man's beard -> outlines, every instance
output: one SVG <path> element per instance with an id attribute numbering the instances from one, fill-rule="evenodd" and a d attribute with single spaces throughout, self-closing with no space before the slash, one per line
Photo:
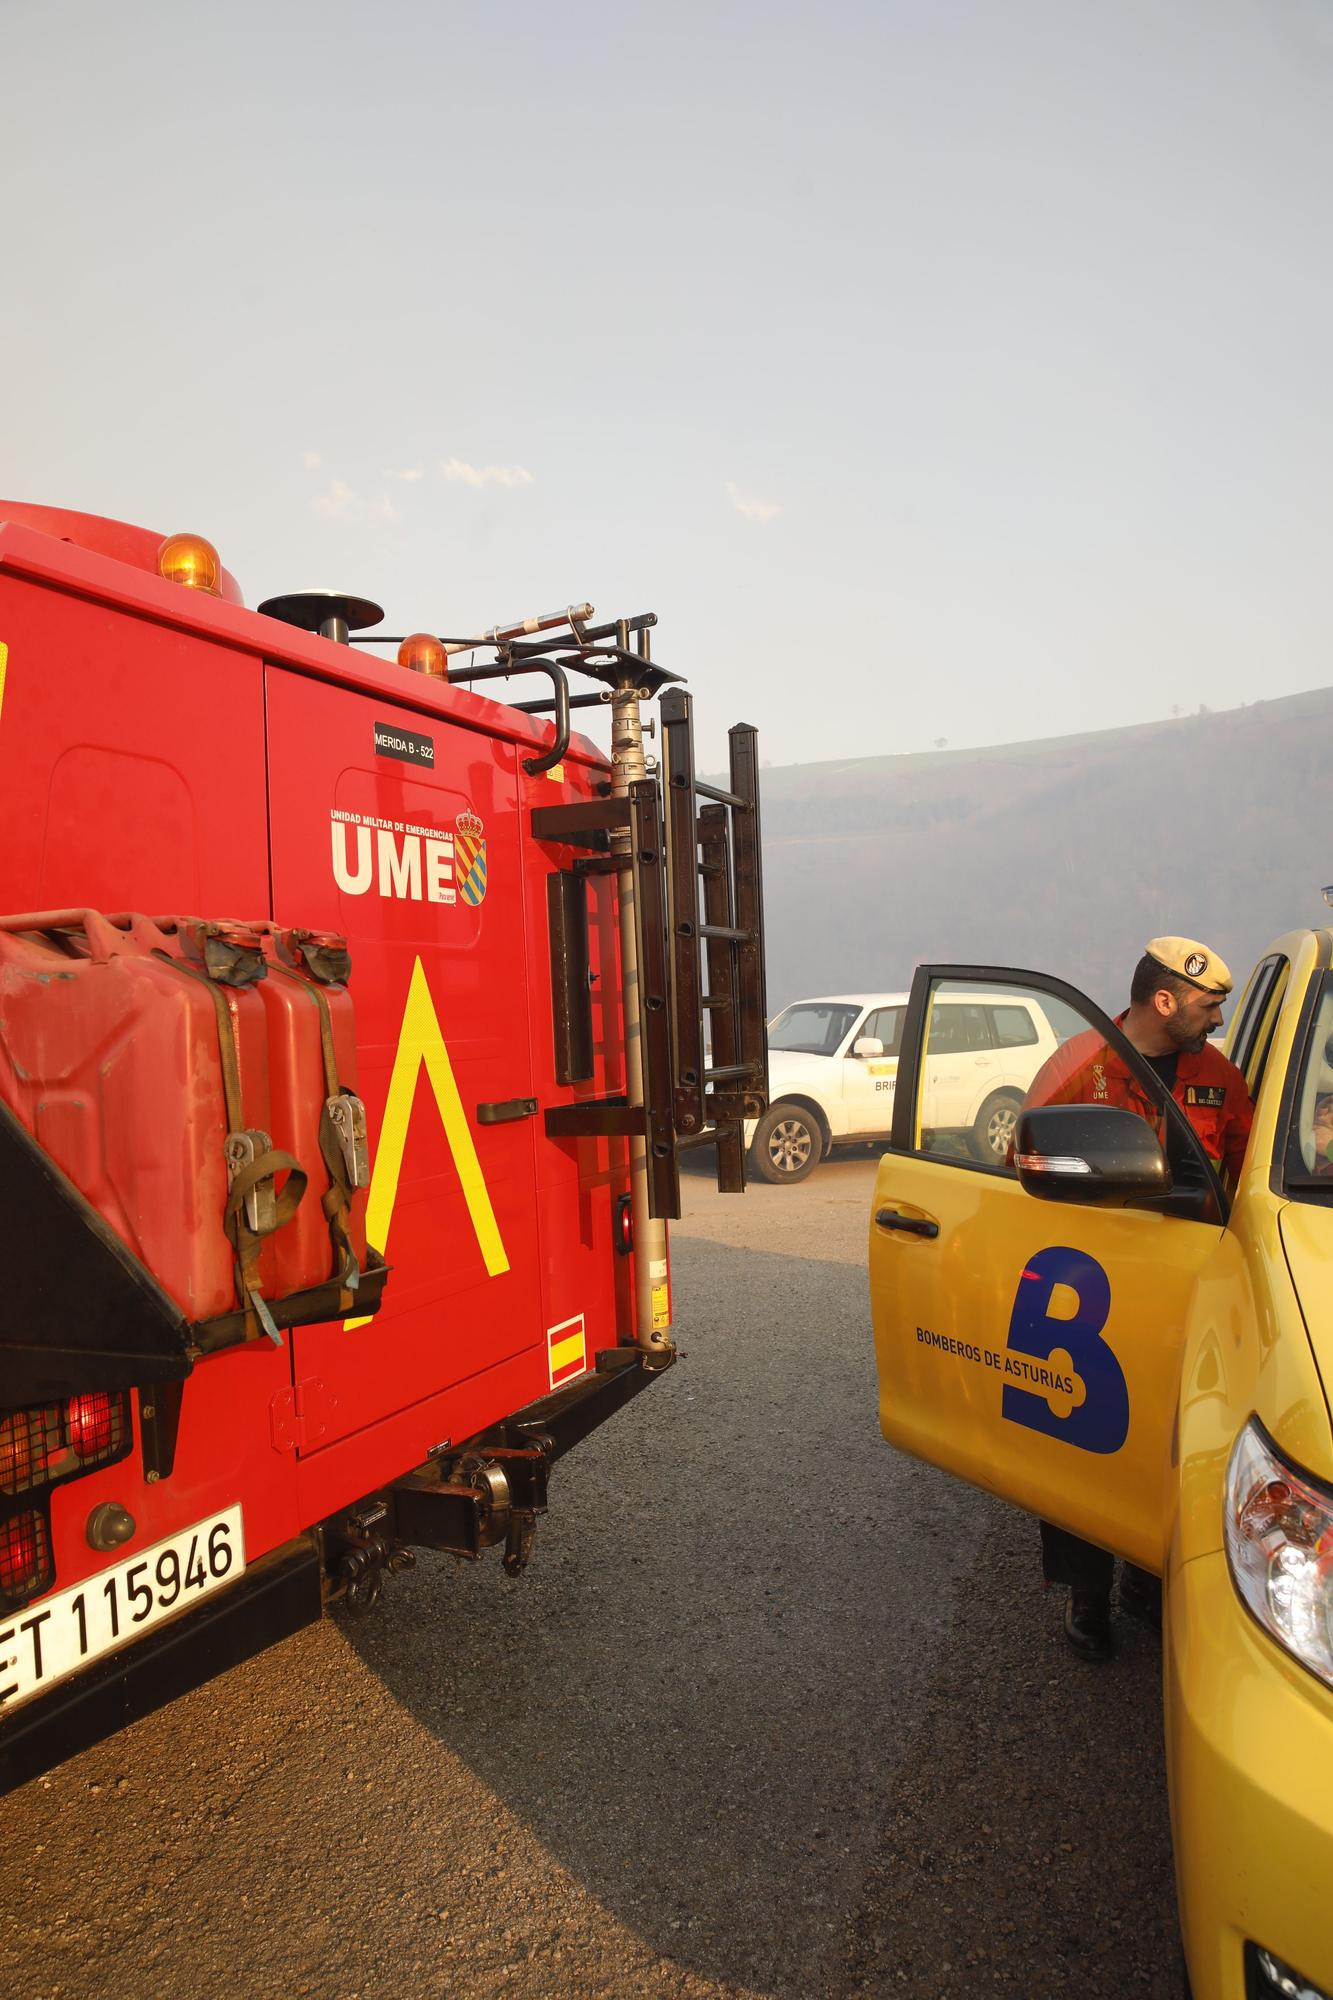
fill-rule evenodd
<path id="1" fill-rule="evenodd" d="M 1174 1017 L 1166 1023 L 1167 1033 L 1177 1053 L 1188 1053 L 1194 1055 L 1200 1053 L 1208 1041 L 1208 1034 L 1206 1029 L 1191 1030 L 1179 1017 Z"/>

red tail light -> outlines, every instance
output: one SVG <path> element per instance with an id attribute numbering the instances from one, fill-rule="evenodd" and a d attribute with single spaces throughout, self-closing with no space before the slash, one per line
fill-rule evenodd
<path id="1" fill-rule="evenodd" d="M 27 1510 L 0 1522 L 0 1594 L 22 1600 L 32 1597 L 48 1587 L 53 1578 L 47 1525 L 43 1515 L 35 1510 Z"/>
<path id="2" fill-rule="evenodd" d="M 77 1396 L 69 1402 L 67 1413 L 67 1426 L 70 1445 L 80 1460 L 100 1459 L 108 1455 L 121 1441 L 122 1419 L 121 1399 L 103 1391 Z"/>
<path id="3" fill-rule="evenodd" d="M 55 1579 L 49 1522 L 52 1489 L 122 1459 L 133 1446 L 127 1391 L 88 1391 L 64 1402 L 7 1412 L 0 1419 L 0 1609 L 7 1611 L 50 1589 Z"/>
<path id="4" fill-rule="evenodd" d="M 11 1493 L 20 1492 L 42 1482 L 49 1461 L 48 1412 L 40 1409 L 13 1412 L 0 1419 L 0 1488 Z"/>
<path id="5" fill-rule="evenodd" d="M 614 1239 L 617 1252 L 626 1256 L 633 1250 L 634 1236 L 632 1195 L 627 1193 L 618 1197 L 615 1210 Z"/>

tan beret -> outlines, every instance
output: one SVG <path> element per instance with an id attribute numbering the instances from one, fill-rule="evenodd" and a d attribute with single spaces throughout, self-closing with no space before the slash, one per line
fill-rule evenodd
<path id="1" fill-rule="evenodd" d="M 1233 980 L 1230 970 L 1220 956 L 1198 941 L 1178 936 L 1167 936 L 1150 940 L 1145 948 L 1146 954 L 1165 970 L 1209 993 L 1224 995 L 1232 990 Z"/>

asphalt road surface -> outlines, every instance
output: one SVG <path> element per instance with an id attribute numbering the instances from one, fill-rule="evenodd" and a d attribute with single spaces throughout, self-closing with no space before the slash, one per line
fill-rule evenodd
<path id="1" fill-rule="evenodd" d="M 326 1621 L 27 1787 L 3 1805 L 0 1991 L 19 2000 L 264 1995 L 373 2000 L 411 1996 L 1002 1995 L 1180 1995 L 1160 1729 L 1160 1668 L 1151 1634 L 1127 1624 L 1114 1666 L 1085 1665 L 1062 1642 L 1056 1596 L 1042 1593 L 1033 1523 L 886 1448 L 877 1429 L 864 1265 L 873 1165 L 864 1155 L 824 1165 L 804 1186 L 724 1198 L 692 1173 L 673 1251 L 680 1366 L 558 1467 L 530 1570 L 512 1583 L 493 1552 L 476 1568 L 426 1553 L 364 1623 Z"/>

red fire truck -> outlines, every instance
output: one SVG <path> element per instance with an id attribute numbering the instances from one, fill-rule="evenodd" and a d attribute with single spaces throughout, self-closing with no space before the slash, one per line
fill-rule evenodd
<path id="1" fill-rule="evenodd" d="M 332 1600 L 364 1608 L 417 1546 L 471 1558 L 500 1543 L 511 1574 L 526 1563 L 552 1464 L 674 1360 L 665 1219 L 678 1214 L 681 1150 L 711 1145 L 722 1188 L 744 1188 L 743 1123 L 764 1110 L 766 1069 L 756 733 L 733 728 L 725 787 L 695 777 L 689 694 L 651 657 L 652 614 L 595 624 L 590 605 L 468 636 L 378 638 L 379 607 L 334 592 L 301 592 L 248 609 L 210 544 L 60 510 L 0 503 L 0 913 L 0 1173 L 6 1253 L 0 1292 L 0 1789 L 8 1789 L 319 1616 Z M 611 716 L 611 756 L 570 731 L 573 708 L 605 704 Z M 521 676 L 516 704 L 487 699 L 478 685 Z"/>

